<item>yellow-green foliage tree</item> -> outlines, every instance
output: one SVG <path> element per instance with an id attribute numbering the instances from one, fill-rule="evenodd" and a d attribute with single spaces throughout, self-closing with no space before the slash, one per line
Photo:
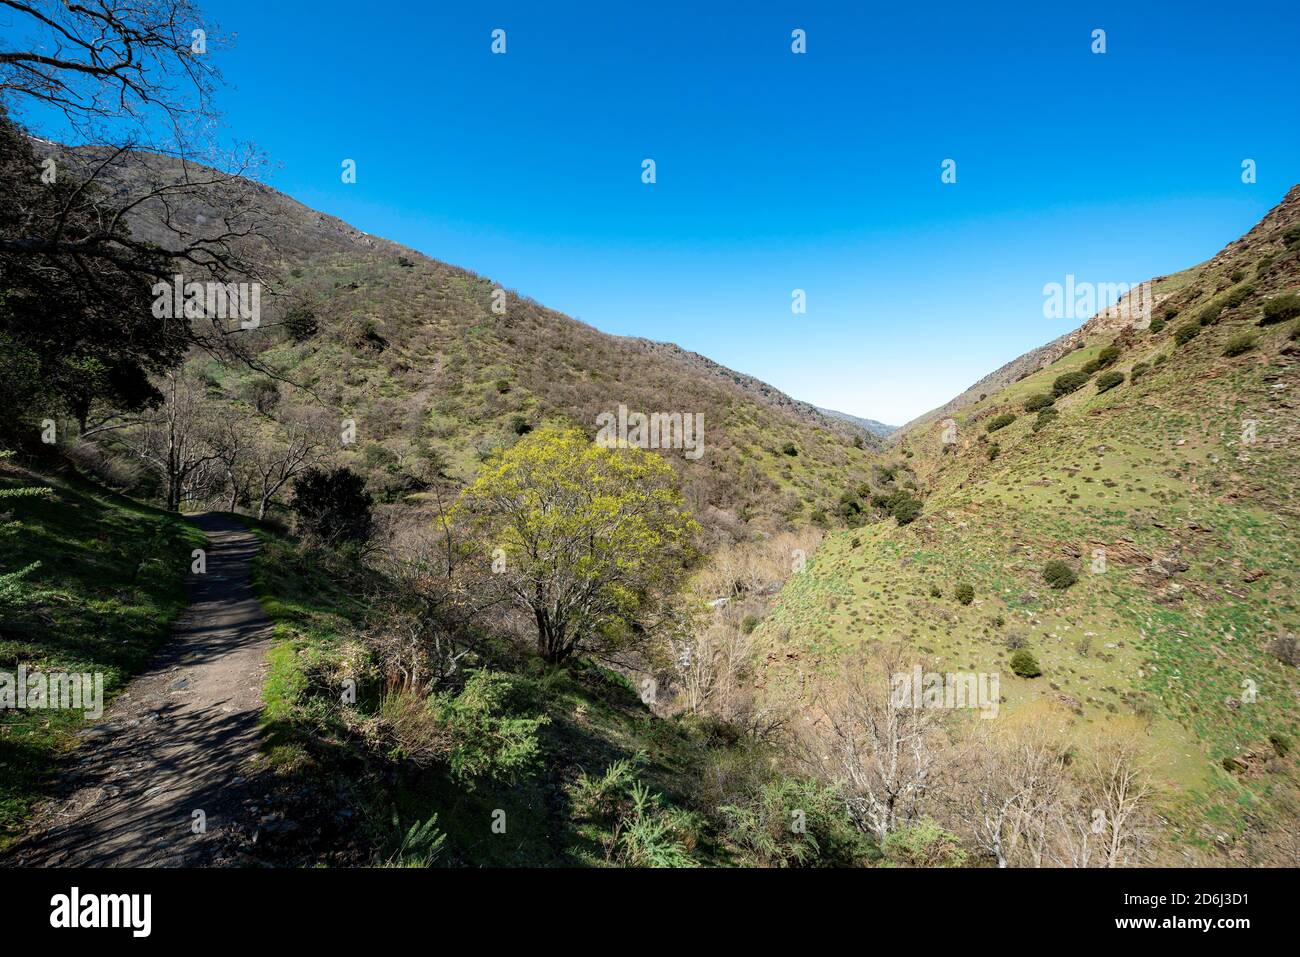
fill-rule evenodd
<path id="1" fill-rule="evenodd" d="M 699 527 L 685 507 L 673 468 L 658 455 L 633 448 L 605 448 L 591 443 L 580 430 L 546 427 L 524 437 L 516 445 L 489 460 L 457 502 L 457 511 L 466 518 L 493 565 L 489 580 L 536 621 L 538 654 L 556 664 L 579 652 L 603 656 L 634 644 L 651 634 L 667 599 L 694 553 L 693 542 Z"/>

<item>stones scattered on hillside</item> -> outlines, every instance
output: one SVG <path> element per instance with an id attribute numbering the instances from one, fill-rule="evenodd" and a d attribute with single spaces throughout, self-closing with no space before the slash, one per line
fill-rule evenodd
<path id="1" fill-rule="evenodd" d="M 1153 559 L 1147 569 L 1148 576 L 1157 580 L 1166 580 L 1171 578 L 1175 575 L 1187 571 L 1190 566 L 1181 559 L 1181 548 L 1177 547 L 1172 551 Z"/>
<path id="2" fill-rule="evenodd" d="M 1258 568 L 1248 571 L 1243 577 L 1243 581 L 1247 583 L 1252 583 L 1264 577 L 1268 574 L 1268 569 Z"/>
<path id="3" fill-rule="evenodd" d="M 1062 692 L 1058 692 L 1054 696 L 1055 699 L 1076 715 L 1083 715 L 1083 704 L 1077 699 Z"/>

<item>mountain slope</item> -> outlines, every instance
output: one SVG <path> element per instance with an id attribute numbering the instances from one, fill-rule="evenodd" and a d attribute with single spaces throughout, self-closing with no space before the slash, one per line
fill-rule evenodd
<path id="1" fill-rule="evenodd" d="M 1148 330 L 1110 313 L 1007 366 L 895 436 L 889 458 L 912 469 L 925 493 L 922 515 L 909 526 L 886 521 L 829 536 L 802 574 L 792 577 L 759 633 L 767 653 L 767 694 L 786 700 L 799 681 L 861 645 L 898 638 L 939 669 L 1000 672 L 1005 708 L 1048 702 L 1084 730 L 1127 718 L 1141 720 L 1171 829 L 1157 856 L 1167 862 L 1287 862 L 1298 813 L 1294 741 L 1298 729 L 1295 637 L 1300 625 L 1294 557 L 1300 552 L 1300 521 L 1293 489 L 1300 470 L 1296 449 L 1300 304 L 1285 306 L 1300 284 L 1300 190 L 1298 186 L 1259 225 L 1204 264 L 1156 282 L 1156 318 Z M 1012 649 L 1023 645 L 1039 659 L 1042 677 L 1018 678 L 1009 668 Z M 1051 588 L 1043 575 L 1049 561 L 1064 561 L 1079 578 L 1066 589 Z M 1070 371 L 1086 373 L 1086 383 L 1050 401 L 1055 381 Z M 972 585 L 975 600 L 965 605 L 954 597 L 959 583 Z"/>
<path id="2" fill-rule="evenodd" d="M 357 441 L 339 450 L 340 460 L 360 471 L 389 499 L 417 495 L 431 473 L 459 483 L 471 478 L 481 458 L 546 420 L 563 418 L 596 435 L 598 415 L 619 412 L 702 414 L 704 454 L 690 459 L 678 448 L 662 452 L 680 473 L 694 507 L 714 534 L 742 536 L 751 521 L 763 527 L 805 523 L 858 479 L 879 438 L 854 423 L 829 416 L 755 379 L 670 344 L 606 335 L 488 279 L 362 232 L 262 185 L 239 181 L 251 194 L 259 229 L 270 242 L 252 245 L 278 287 L 259 329 L 237 334 L 274 377 L 305 387 L 278 386 L 253 371 L 196 358 L 191 366 L 208 381 L 209 399 L 281 419 L 297 410 L 325 410 L 335 421 L 354 420 Z M 176 181 L 184 174 L 173 160 L 148 155 L 111 168 L 110 182 L 124 196 L 147 182 Z M 223 215 L 219 190 L 171 204 L 170 221 L 198 229 Z M 164 245 L 174 240 L 160 225 L 163 211 L 146 203 L 132 225 L 139 236 Z M 312 332 L 292 336 L 284 319 L 310 314 Z"/>

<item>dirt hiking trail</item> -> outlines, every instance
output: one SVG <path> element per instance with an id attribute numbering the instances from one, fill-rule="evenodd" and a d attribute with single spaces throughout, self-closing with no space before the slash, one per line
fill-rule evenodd
<path id="1" fill-rule="evenodd" d="M 58 795 L 39 812 L 32 829 L 10 852 L 7 863 L 35 866 L 201 866 L 213 863 L 222 846 L 222 835 L 236 828 L 249 813 L 240 791 L 249 763 L 259 755 L 262 692 L 272 628 L 251 588 L 250 565 L 258 547 L 257 538 L 229 514 L 207 513 L 187 517 L 207 534 L 206 574 L 192 574 L 186 586 L 190 603 L 146 672 L 134 679 L 106 710 L 100 723 L 81 732 L 82 743 L 66 758 Z M 206 825 L 196 834 L 199 819 Z"/>

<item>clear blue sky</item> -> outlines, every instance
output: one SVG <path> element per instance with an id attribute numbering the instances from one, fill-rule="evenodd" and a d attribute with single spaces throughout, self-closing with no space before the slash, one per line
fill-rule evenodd
<path id="1" fill-rule="evenodd" d="M 1042 286 L 1070 274 L 1097 282 L 1137 281 L 1202 261 L 1251 226 L 1300 179 L 1300 4 L 1289 3 L 677 3 L 467 3 L 210 0 L 206 6 L 237 43 L 217 56 L 230 87 L 221 97 L 232 135 L 255 141 L 277 163 L 270 184 L 365 230 L 481 273 L 608 332 L 673 341 L 815 403 L 897 424 L 941 403 L 995 367 L 1079 323 L 1044 318 Z M 807 315 L 791 315 L 791 289 L 807 290 Z M 491 30 L 507 30 L 506 55 L 490 53 Z M 342 159 L 358 161 L 358 183 L 340 182 Z M 807 54 L 789 51 L 793 28 L 807 30 Z M 1244 158 L 1258 161 L 1258 183 L 1240 182 Z M 658 183 L 641 184 L 641 161 L 656 160 Z M 1092 29 L 1106 29 L 1106 54 L 1090 52 Z M 957 184 L 941 184 L 940 164 L 957 161 Z"/>

